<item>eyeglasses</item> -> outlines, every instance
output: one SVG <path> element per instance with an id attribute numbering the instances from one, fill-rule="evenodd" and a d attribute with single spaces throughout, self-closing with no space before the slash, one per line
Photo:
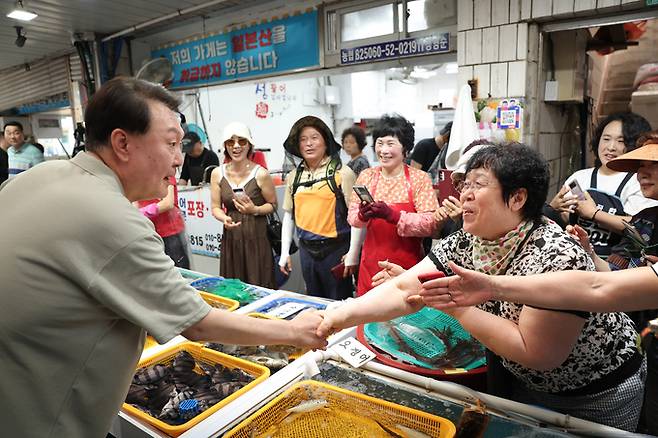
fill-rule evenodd
<path id="1" fill-rule="evenodd" d="M 235 145 L 236 141 L 237 140 L 231 139 L 229 139 L 225 141 L 224 144 L 226 147 L 232 147 Z M 237 142 L 239 145 L 244 147 L 245 146 L 249 143 L 247 139 L 245 138 L 238 138 Z"/>
<path id="2" fill-rule="evenodd" d="M 482 181 L 470 181 L 466 180 L 457 184 L 456 189 L 462 194 L 470 190 L 472 190 L 474 193 L 479 191 L 484 188 L 488 187 L 492 184 L 490 182 Z"/>

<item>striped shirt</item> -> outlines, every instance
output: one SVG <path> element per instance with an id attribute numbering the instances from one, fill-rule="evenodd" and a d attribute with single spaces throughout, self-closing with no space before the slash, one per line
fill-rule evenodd
<path id="1" fill-rule="evenodd" d="M 10 179 L 23 171 L 27 170 L 44 161 L 43 153 L 35 146 L 26 142 L 21 148 L 17 150 L 12 145 L 8 149 L 8 175 Z"/>

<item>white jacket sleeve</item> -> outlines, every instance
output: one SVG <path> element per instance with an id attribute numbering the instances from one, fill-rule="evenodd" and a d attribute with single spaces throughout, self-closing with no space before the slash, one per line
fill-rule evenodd
<path id="1" fill-rule="evenodd" d="M 344 262 L 346 266 L 352 266 L 359 265 L 359 256 L 361 247 L 364 239 L 365 239 L 366 229 L 364 228 L 351 227 L 350 246 L 345 258 Z"/>
<path id="2" fill-rule="evenodd" d="M 290 247 L 292 242 L 294 227 L 294 223 L 291 212 L 285 212 L 282 223 L 281 251 L 281 254 L 279 262 L 279 266 L 285 266 L 288 258 L 290 254 Z"/>

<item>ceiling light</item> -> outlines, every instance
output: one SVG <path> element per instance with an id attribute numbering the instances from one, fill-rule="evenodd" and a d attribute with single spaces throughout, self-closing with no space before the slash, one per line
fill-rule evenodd
<path id="1" fill-rule="evenodd" d="M 16 5 L 15 9 L 6 15 L 9 19 L 10 18 L 23 21 L 30 21 L 39 16 L 34 12 L 24 9 L 23 5 L 22 0 L 19 0 Z"/>

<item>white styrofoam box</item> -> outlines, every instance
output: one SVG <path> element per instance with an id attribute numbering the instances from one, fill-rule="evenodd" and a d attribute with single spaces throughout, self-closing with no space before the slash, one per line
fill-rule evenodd
<path id="1" fill-rule="evenodd" d="M 531 18 L 532 14 L 532 0 L 519 0 L 521 1 L 520 12 L 520 19 L 523 20 L 527 20 Z"/>
<path id="2" fill-rule="evenodd" d="M 465 64 L 469 65 L 474 64 L 480 64 L 482 59 L 482 29 L 474 29 L 476 30 L 466 31 L 466 45 Z"/>
<path id="3" fill-rule="evenodd" d="M 491 15 L 492 25 L 497 25 L 506 24 L 510 22 L 510 1 L 514 2 L 516 0 L 493 0 L 491 6 Z"/>
<path id="4" fill-rule="evenodd" d="M 552 14 L 552 0 L 544 0 L 540 1 L 532 1 L 532 18 L 536 18 L 547 17 Z"/>
<path id="5" fill-rule="evenodd" d="M 508 96 L 513 97 L 525 96 L 526 92 L 526 79 L 527 61 L 516 61 L 514 62 L 510 62 L 508 68 Z"/>
<path id="6" fill-rule="evenodd" d="M 484 28 L 482 31 L 482 62 L 484 63 L 499 62 L 499 27 L 495 26 L 495 27 Z"/>
<path id="7" fill-rule="evenodd" d="M 574 9 L 574 0 L 553 0 L 553 4 L 552 15 L 557 15 L 572 14 Z"/>
<path id="8" fill-rule="evenodd" d="M 555 80 L 547 80 L 544 85 L 544 101 L 549 102 L 553 102 L 558 100 L 558 88 L 559 83 Z"/>
<path id="9" fill-rule="evenodd" d="M 579 0 L 574 2 L 574 9 L 573 7 L 574 12 L 590 11 L 591 10 L 596 9 L 596 0 Z"/>
<path id="10" fill-rule="evenodd" d="M 610 7 L 616 7 L 621 5 L 621 0 L 597 0 L 597 9 L 605 8 Z"/>
<path id="11" fill-rule="evenodd" d="M 457 23 L 458 27 L 458 31 L 469 30 L 473 28 L 473 0 L 462 0 L 457 2 L 457 14 L 458 18 Z"/>
<path id="12" fill-rule="evenodd" d="M 524 60 L 528 58 L 528 23 L 518 23 L 517 28 L 517 37 L 516 58 L 520 60 Z"/>
<path id="13" fill-rule="evenodd" d="M 466 57 L 465 58 L 466 46 L 466 32 L 460 31 L 457 35 L 457 61 L 458 65 L 464 65 Z"/>
<path id="14" fill-rule="evenodd" d="M 490 90 L 492 97 L 500 97 L 498 98 L 508 97 L 507 86 L 508 67 L 508 63 L 497 63 L 491 64 L 490 77 Z"/>
<path id="15" fill-rule="evenodd" d="M 474 5 L 474 19 L 473 28 L 479 28 L 491 26 L 491 0 L 475 0 Z"/>
<path id="16" fill-rule="evenodd" d="M 490 92 L 490 64 L 482 64 L 474 66 L 474 71 L 473 73 L 474 77 L 478 79 L 478 98 L 486 98 Z"/>
<path id="17" fill-rule="evenodd" d="M 473 78 L 473 67 L 471 66 L 461 66 L 459 67 L 458 68 L 458 88 L 462 88 L 460 87 L 467 84 L 467 82 Z"/>
<path id="18" fill-rule="evenodd" d="M 517 53 L 517 23 L 501 26 L 499 27 L 499 61 L 512 61 L 517 59 L 516 55 Z"/>

